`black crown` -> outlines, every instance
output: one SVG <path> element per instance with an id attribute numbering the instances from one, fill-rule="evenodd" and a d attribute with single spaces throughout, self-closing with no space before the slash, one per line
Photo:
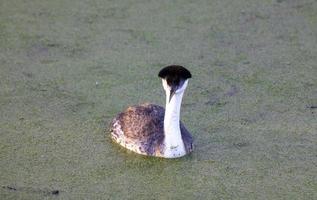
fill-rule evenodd
<path id="1" fill-rule="evenodd" d="M 162 78 L 173 77 L 178 77 L 180 79 L 187 79 L 192 77 L 192 76 L 189 70 L 188 70 L 182 66 L 176 65 L 171 65 L 166 67 L 165 67 L 162 69 L 160 71 L 158 75 L 158 76 Z"/>

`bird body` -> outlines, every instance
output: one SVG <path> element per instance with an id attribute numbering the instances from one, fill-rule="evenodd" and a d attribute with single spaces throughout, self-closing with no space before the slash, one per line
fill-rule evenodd
<path id="1" fill-rule="evenodd" d="M 139 154 L 160 157 L 171 158 L 175 158 L 183 156 L 189 153 L 193 150 L 193 139 L 191 135 L 180 120 L 180 109 L 183 95 L 188 83 L 187 79 L 191 77 L 190 71 L 180 66 L 173 65 L 164 68 L 160 71 L 159 75 L 162 79 L 163 86 L 166 93 L 166 103 L 165 110 L 163 107 L 153 104 L 145 104 L 128 107 L 125 111 L 118 114 L 113 120 L 110 126 L 111 137 L 115 142 L 128 149 Z"/>

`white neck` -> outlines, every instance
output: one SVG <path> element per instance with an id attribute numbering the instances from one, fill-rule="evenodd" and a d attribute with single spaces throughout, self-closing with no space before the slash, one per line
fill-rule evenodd
<path id="1" fill-rule="evenodd" d="M 186 154 L 186 153 L 183 141 L 181 136 L 180 125 L 180 111 L 182 99 L 184 91 L 182 91 L 173 95 L 172 99 L 169 101 L 170 92 L 166 90 L 166 107 L 164 119 L 165 149 L 164 156 L 170 158 L 180 157 Z"/>

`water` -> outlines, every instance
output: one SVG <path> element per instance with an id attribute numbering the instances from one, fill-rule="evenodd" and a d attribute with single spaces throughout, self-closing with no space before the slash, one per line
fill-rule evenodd
<path id="1" fill-rule="evenodd" d="M 316 111 L 317 43 L 317 3 L 313 1 L 172 1 L 18 1 L 14 0 L 0 2 L 0 135 L 0 193 L 1 199 L 48 199 L 52 198 L 69 199 L 218 199 L 314 199 L 317 194 L 316 169 L 317 135 Z M 173 160 L 143 157 L 127 151 L 112 143 L 106 130 L 112 118 L 129 105 L 149 102 L 164 105 L 164 92 L 157 74 L 162 67 L 172 64 L 185 65 L 193 74 L 184 97 L 181 118 L 195 138 L 195 151 L 189 156 Z"/>

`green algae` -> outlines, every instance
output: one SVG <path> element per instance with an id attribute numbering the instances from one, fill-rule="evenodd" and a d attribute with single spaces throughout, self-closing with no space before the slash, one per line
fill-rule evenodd
<path id="1" fill-rule="evenodd" d="M 250 199 L 315 199 L 317 194 L 316 169 L 317 136 L 316 105 L 317 68 L 316 49 L 316 2 L 312 1 L 172 1 L 52 1 L 13 1 L 0 1 L 0 169 L 0 199 Z M 195 151 L 189 156 L 173 160 L 145 157 L 129 152 L 112 143 L 105 130 L 113 117 L 129 105 L 148 102 L 164 105 L 164 93 L 156 73 L 168 64 L 180 64 L 190 69 L 193 75 L 184 97 L 182 119 L 195 138 Z M 58 190 L 58 194 L 51 193 Z"/>

